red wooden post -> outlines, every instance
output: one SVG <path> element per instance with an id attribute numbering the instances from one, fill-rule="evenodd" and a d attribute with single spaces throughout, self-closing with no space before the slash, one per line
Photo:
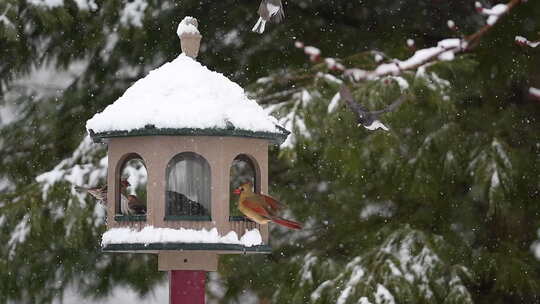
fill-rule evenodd
<path id="1" fill-rule="evenodd" d="M 169 291 L 170 297 L 170 304 L 205 304 L 205 293 L 206 271 L 171 270 L 169 273 L 170 285 Z"/>

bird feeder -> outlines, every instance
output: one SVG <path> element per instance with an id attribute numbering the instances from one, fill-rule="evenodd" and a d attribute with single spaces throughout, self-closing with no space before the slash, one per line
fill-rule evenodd
<path id="1" fill-rule="evenodd" d="M 172 61 L 163 65 L 136 82 L 115 102 L 87 122 L 87 129 L 95 143 L 107 143 L 108 157 L 107 230 L 103 236 L 102 251 L 110 252 L 154 253 L 158 255 L 159 270 L 193 270 L 216 271 L 219 254 L 270 253 L 268 227 L 254 223 L 236 213 L 236 199 L 231 198 L 232 189 L 249 180 L 257 193 L 268 193 L 268 145 L 282 143 L 290 132 L 284 129 L 254 101 L 249 99 L 242 88 L 221 74 L 211 71 L 196 60 L 201 38 L 196 19 L 187 16 L 178 27 L 183 53 Z M 146 171 L 146 187 L 135 192 L 124 184 L 125 175 L 125 173 Z"/>

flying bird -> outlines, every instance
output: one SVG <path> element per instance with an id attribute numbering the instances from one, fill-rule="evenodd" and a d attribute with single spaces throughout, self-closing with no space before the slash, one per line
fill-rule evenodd
<path id="1" fill-rule="evenodd" d="M 240 196 L 238 204 L 238 209 L 250 219 L 259 224 L 268 224 L 270 221 L 288 228 L 295 229 L 300 229 L 302 228 L 301 224 L 296 222 L 287 220 L 282 218 L 277 215 L 278 211 L 284 208 L 282 204 L 273 198 L 265 195 L 254 193 L 252 190 L 252 185 L 249 181 L 233 191 L 233 193 Z"/>
<path id="2" fill-rule="evenodd" d="M 342 86 L 340 90 L 340 95 L 346 102 L 349 107 L 353 112 L 357 114 L 357 121 L 359 125 L 361 125 L 370 130 L 375 130 L 381 128 L 388 131 L 388 129 L 379 119 L 379 115 L 395 110 L 405 99 L 404 95 L 399 98 L 387 107 L 385 109 L 374 111 L 370 111 L 360 104 L 355 101 L 350 91 L 346 86 Z"/>
<path id="3" fill-rule="evenodd" d="M 285 17 L 283 8 L 281 0 L 262 0 L 259 7 L 258 12 L 260 17 L 257 22 L 251 30 L 260 34 L 264 33 L 266 22 L 270 22 L 279 23 Z"/>

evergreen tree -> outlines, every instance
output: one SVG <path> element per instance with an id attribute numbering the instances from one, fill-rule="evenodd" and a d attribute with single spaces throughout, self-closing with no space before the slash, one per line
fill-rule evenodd
<path id="1" fill-rule="evenodd" d="M 370 109 L 380 109 L 403 93 L 408 99 L 399 109 L 382 117 L 391 131 L 369 131 L 357 126 L 354 114 L 335 98 L 344 80 L 323 64 L 311 65 L 292 43 L 297 39 L 317 45 L 328 57 L 345 57 L 343 63 L 350 67 L 375 68 L 374 50 L 384 51 L 389 58 L 405 58 L 413 54 L 404 41 L 414 39 L 417 48 L 432 46 L 441 39 L 473 32 L 486 22 L 469 1 L 300 1 L 285 2 L 285 23 L 270 26 L 262 36 L 251 33 L 258 3 L 231 1 L 22 1 L 6 0 L 0 4 L 0 104 L 12 114 L 0 116 L 0 239 L 5 245 L 0 250 L 0 301 L 49 302 L 70 286 L 77 286 L 84 296 L 95 297 L 107 294 L 116 285 L 126 284 L 144 294 L 164 278 L 152 256 L 101 254 L 99 246 L 104 217 L 103 208 L 73 191 L 73 185 L 105 182 L 105 147 L 89 143 L 83 123 L 119 97 L 131 83 L 180 53 L 175 28 L 184 15 L 197 16 L 204 36 L 200 62 L 244 85 L 268 107 L 295 133 L 285 147 L 271 151 L 271 193 L 289 205 L 291 215 L 306 223 L 306 230 L 295 232 L 272 228 L 273 255 L 221 258 L 220 280 L 227 290 L 217 301 L 230 302 L 248 291 L 278 303 L 538 303 L 539 264 L 530 248 L 537 237 L 540 139 L 538 103 L 527 95 L 529 87 L 540 87 L 540 61 L 537 49 L 520 47 L 513 42 L 516 35 L 538 39 L 540 6 L 535 0 L 520 4 L 482 39 L 478 49 L 455 60 L 431 65 L 422 73 L 405 72 L 399 77 L 387 77 L 349 85 L 356 99 Z M 448 19 L 456 20 L 460 33 L 447 28 Z"/>

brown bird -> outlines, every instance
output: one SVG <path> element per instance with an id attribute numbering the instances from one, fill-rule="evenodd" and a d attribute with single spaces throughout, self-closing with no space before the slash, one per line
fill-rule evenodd
<path id="1" fill-rule="evenodd" d="M 147 210 L 146 205 L 139 200 L 136 195 L 128 195 L 127 200 L 128 201 L 127 208 L 127 214 L 134 214 L 141 215 L 146 214 Z"/>
<path id="2" fill-rule="evenodd" d="M 234 194 L 240 195 L 238 206 L 239 210 L 250 219 L 259 224 L 265 224 L 272 222 L 293 229 L 300 229 L 302 228 L 301 224 L 296 222 L 287 220 L 277 216 L 278 211 L 284 208 L 284 205 L 273 198 L 265 195 L 254 193 L 252 190 L 252 185 L 249 181 L 233 191 Z"/>
<path id="3" fill-rule="evenodd" d="M 74 187 L 76 191 L 81 192 L 86 192 L 89 194 L 101 203 L 105 205 L 107 204 L 107 185 L 102 185 L 104 186 L 98 186 L 90 188 L 88 188 L 77 186 Z M 121 179 L 120 184 L 122 191 L 123 191 L 130 185 L 127 179 Z"/>

